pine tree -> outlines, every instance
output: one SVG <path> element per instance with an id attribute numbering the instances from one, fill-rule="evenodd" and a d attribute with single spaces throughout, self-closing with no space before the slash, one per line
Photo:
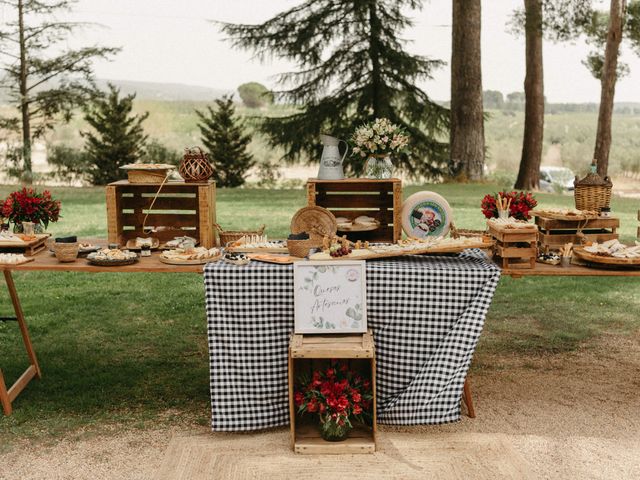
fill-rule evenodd
<path id="1" fill-rule="evenodd" d="M 261 125 L 271 144 L 285 147 L 285 160 L 294 161 L 305 155 L 318 160 L 320 153 L 319 134 L 325 132 L 347 140 L 358 125 L 384 116 L 405 128 L 412 138 L 410 153 L 395 158 L 395 164 L 414 176 L 436 176 L 447 169 L 449 114 L 447 109 L 431 100 L 425 92 L 416 86 L 417 81 L 431 78 L 432 71 L 441 66 L 443 62 L 407 53 L 400 35 L 403 30 L 412 24 L 405 14 L 408 9 L 418 9 L 421 3 L 417 0 L 307 0 L 300 5 L 278 15 L 260 25 L 222 24 L 222 30 L 232 38 L 234 46 L 255 51 L 261 57 L 280 56 L 297 64 L 299 71 L 280 75 L 280 82 L 288 88 L 277 93 L 280 99 L 301 107 L 295 113 L 281 117 L 266 118 Z M 348 166 L 357 173 L 363 170 L 363 162 L 357 157 L 348 157 Z"/>
<path id="2" fill-rule="evenodd" d="M 247 147 L 252 139 L 244 133 L 244 125 L 235 117 L 235 109 L 232 96 L 223 96 L 223 98 L 215 100 L 216 108 L 208 107 L 206 112 L 195 111 L 200 119 L 199 126 L 202 142 L 209 154 L 214 168 L 214 177 L 218 186 L 223 187 L 237 187 L 244 184 L 247 171 L 255 164 L 252 155 L 247 152 Z"/>
<path id="3" fill-rule="evenodd" d="M 32 176 L 31 150 L 33 141 L 40 137 L 60 119 L 69 120 L 74 108 L 84 103 L 94 91 L 92 65 L 94 59 L 107 58 L 119 50 L 114 48 L 88 47 L 73 50 L 66 47 L 67 40 L 82 24 L 60 20 L 59 15 L 70 10 L 76 0 L 0 0 L 0 5 L 9 19 L 0 28 L 0 62 L 5 74 L 0 87 L 5 89 L 19 112 L 19 118 L 6 119 L 1 123 L 21 132 L 22 140 L 21 158 L 23 174 L 26 180 L 30 180 Z"/>
<path id="4" fill-rule="evenodd" d="M 109 91 L 95 98 L 87 108 L 85 115 L 86 121 L 96 132 L 80 132 L 85 139 L 85 149 L 92 165 L 89 174 L 93 184 L 102 185 L 122 178 L 126 175 L 119 167 L 131 163 L 137 163 L 145 154 L 145 145 L 148 137 L 144 132 L 142 124 L 149 114 L 132 115 L 134 94 L 120 98 L 120 90 L 113 85 L 109 83 Z"/>

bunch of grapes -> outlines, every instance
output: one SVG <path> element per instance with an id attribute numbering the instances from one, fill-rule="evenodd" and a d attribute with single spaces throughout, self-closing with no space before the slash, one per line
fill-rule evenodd
<path id="1" fill-rule="evenodd" d="M 329 250 L 330 256 L 335 258 L 347 255 L 352 252 L 352 249 L 348 246 L 346 245 L 335 244 L 331 245 Z"/>

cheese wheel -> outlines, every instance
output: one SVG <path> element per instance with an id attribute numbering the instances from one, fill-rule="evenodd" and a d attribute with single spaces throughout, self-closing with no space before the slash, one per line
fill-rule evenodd
<path id="1" fill-rule="evenodd" d="M 434 192 L 428 191 L 421 191 L 414 194 L 407 198 L 403 204 L 401 216 L 403 229 L 406 235 L 410 237 L 422 238 L 429 237 L 444 237 L 449 231 L 452 220 L 452 210 L 448 202 L 440 195 Z"/>

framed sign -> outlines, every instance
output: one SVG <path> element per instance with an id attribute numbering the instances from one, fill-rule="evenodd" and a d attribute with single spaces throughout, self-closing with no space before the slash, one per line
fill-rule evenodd
<path id="1" fill-rule="evenodd" d="M 294 264 L 294 287 L 295 333 L 362 333 L 367 331 L 366 312 L 366 276 L 365 261 L 342 261 L 298 262 Z"/>

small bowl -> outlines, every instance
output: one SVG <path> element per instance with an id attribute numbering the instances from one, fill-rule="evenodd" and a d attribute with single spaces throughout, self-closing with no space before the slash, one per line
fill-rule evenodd
<path id="1" fill-rule="evenodd" d="M 78 257 L 79 247 L 77 242 L 71 243 L 62 243 L 54 242 L 53 247 L 54 253 L 59 262 L 66 263 L 74 262 Z"/>

